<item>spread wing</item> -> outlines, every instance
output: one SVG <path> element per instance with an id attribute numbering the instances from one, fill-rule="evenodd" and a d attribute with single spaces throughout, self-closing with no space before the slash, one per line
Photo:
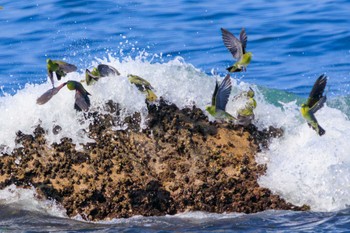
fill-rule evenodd
<path id="1" fill-rule="evenodd" d="M 327 83 L 327 75 L 326 77 L 323 73 L 316 81 L 311 91 L 308 99 L 306 105 L 310 108 L 311 108 L 323 97 L 323 93 Z"/>
<path id="2" fill-rule="evenodd" d="M 38 105 L 42 105 L 48 102 L 59 90 L 58 88 L 54 88 L 50 89 L 43 94 L 38 98 L 36 102 Z"/>
<path id="3" fill-rule="evenodd" d="M 58 64 L 60 69 L 67 73 L 76 71 L 77 69 L 78 68 L 74 65 L 61 61 L 53 61 Z"/>
<path id="4" fill-rule="evenodd" d="M 227 75 L 220 85 L 217 91 L 215 105 L 217 110 L 220 110 L 225 111 L 226 106 L 231 92 L 232 86 L 230 76 L 228 73 Z"/>
<path id="5" fill-rule="evenodd" d="M 90 106 L 90 100 L 88 96 L 88 94 L 84 94 L 81 92 L 77 90 L 76 89 L 75 98 L 75 103 L 74 108 L 79 111 L 88 111 L 88 110 Z"/>
<path id="6" fill-rule="evenodd" d="M 62 87 L 66 85 L 66 83 L 61 84 L 60 86 L 52 88 L 53 89 L 50 89 L 40 96 L 37 100 L 38 101 L 36 101 L 38 105 L 42 105 L 46 103 L 55 95 L 59 92 Z"/>
<path id="7" fill-rule="evenodd" d="M 98 70 L 101 76 L 101 77 L 112 76 L 116 76 L 121 74 L 118 71 L 118 70 L 111 66 L 103 64 L 99 64 L 97 67 Z"/>
<path id="8" fill-rule="evenodd" d="M 222 36 L 222 37 L 224 44 L 231 53 L 232 54 L 234 58 L 239 59 L 241 58 L 243 54 L 243 50 L 242 43 L 231 33 L 225 29 L 221 28 Z"/>
<path id="9" fill-rule="evenodd" d="M 315 113 L 324 106 L 324 102 L 325 103 L 327 98 L 325 97 L 327 96 L 323 96 L 320 100 L 313 105 L 311 109 L 310 107 L 310 111 L 313 115 Z"/>
<path id="10" fill-rule="evenodd" d="M 240 33 L 240 41 L 242 45 L 242 53 L 245 54 L 247 42 L 247 36 L 245 31 L 245 27 L 244 29 L 243 27 Z"/>

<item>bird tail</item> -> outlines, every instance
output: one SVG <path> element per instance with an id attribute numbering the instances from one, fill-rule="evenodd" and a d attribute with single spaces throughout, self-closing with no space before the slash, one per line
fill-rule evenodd
<path id="1" fill-rule="evenodd" d="M 231 66 L 225 69 L 228 71 L 231 72 L 241 72 L 242 70 L 243 69 L 236 67 L 238 66 L 232 65 L 234 66 Z"/>
<path id="2" fill-rule="evenodd" d="M 319 125 L 318 126 L 318 132 L 319 136 L 320 136 L 324 135 L 326 131 Z"/>

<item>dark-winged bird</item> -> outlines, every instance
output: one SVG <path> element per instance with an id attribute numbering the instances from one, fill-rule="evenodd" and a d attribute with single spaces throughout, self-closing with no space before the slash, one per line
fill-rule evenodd
<path id="1" fill-rule="evenodd" d="M 73 72 L 77 70 L 77 67 L 74 65 L 67 63 L 63 61 L 47 59 L 47 69 L 48 75 L 51 81 L 53 88 L 54 86 L 53 72 L 55 72 L 57 79 L 60 80 L 62 76 L 63 77 L 66 76 L 67 73 Z"/>
<path id="2" fill-rule="evenodd" d="M 231 115 L 225 111 L 228 100 L 231 92 L 232 86 L 230 76 L 228 73 L 227 75 L 221 83 L 219 86 L 218 81 L 216 81 L 216 85 L 212 96 L 212 102 L 211 106 L 207 106 L 206 108 L 207 112 L 217 119 L 224 120 L 234 120 L 235 118 Z"/>
<path id="3" fill-rule="evenodd" d="M 90 95 L 85 89 L 81 83 L 76 81 L 68 81 L 64 83 L 57 87 L 55 87 L 47 91 L 37 99 L 37 104 L 42 105 L 46 103 L 55 95 L 66 85 L 69 90 L 74 90 L 76 91 L 75 96 L 75 101 L 74 108 L 78 111 L 86 111 L 89 109 L 90 105 L 90 100 L 88 96 L 89 95 Z"/>
<path id="4" fill-rule="evenodd" d="M 76 81 L 68 81 L 67 84 L 67 88 L 70 90 L 75 90 L 75 101 L 74 108 L 78 111 L 88 111 L 88 110 L 90 106 L 90 100 L 88 96 L 89 95 L 90 95 L 85 89 L 81 83 Z"/>
<path id="5" fill-rule="evenodd" d="M 325 134 L 325 130 L 319 125 L 314 115 L 317 111 L 323 107 L 325 102 L 326 102 L 326 97 L 323 93 L 327 83 L 327 77 L 323 73 L 316 81 L 312 89 L 306 102 L 301 105 L 301 113 L 302 115 L 306 120 L 309 126 L 311 127 L 321 136 Z"/>
<path id="6" fill-rule="evenodd" d="M 247 38 L 247 36 L 244 28 L 243 27 L 240 33 L 240 40 L 239 40 L 231 33 L 228 30 L 221 28 L 223 42 L 234 58 L 237 59 L 236 63 L 226 69 L 230 72 L 235 72 L 246 71 L 246 68 L 250 62 L 252 57 L 252 53 L 250 52 L 246 52 Z"/>
<path id="7" fill-rule="evenodd" d="M 113 76 L 117 76 L 121 74 L 118 71 L 118 70 L 111 66 L 103 64 L 99 64 L 96 69 L 94 67 L 90 73 L 90 70 L 86 69 L 85 78 L 87 85 L 91 85 L 97 81 L 98 81 L 98 79 L 102 77 Z"/>

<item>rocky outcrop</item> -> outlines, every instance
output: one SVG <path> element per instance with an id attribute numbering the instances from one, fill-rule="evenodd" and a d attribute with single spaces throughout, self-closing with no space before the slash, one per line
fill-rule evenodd
<path id="1" fill-rule="evenodd" d="M 118 117 L 118 106 L 110 101 L 106 106 L 110 113 L 103 114 L 96 112 L 86 116 L 94 119 L 94 123 L 90 125 L 89 136 L 96 141 L 85 145 L 79 151 L 69 138 L 62 138 L 60 143 L 47 144 L 43 128 L 37 126 L 32 136 L 18 132 L 16 142 L 21 145 L 10 154 L 0 157 L 0 189 L 12 184 L 24 187 L 34 186 L 42 198 L 54 199 L 66 209 L 68 216 L 81 215 L 84 219 L 93 220 L 126 217 L 137 215 L 149 216 L 171 214 L 188 211 L 229 212 L 252 213 L 270 209 L 306 210 L 307 206 L 297 207 L 285 201 L 265 188 L 259 187 L 257 179 L 267 168 L 256 163 L 254 156 L 263 146 L 267 147 L 269 138 L 279 136 L 284 132 L 272 127 L 268 130 L 260 131 L 253 125 L 244 128 L 227 123 L 222 124 L 210 122 L 200 109 L 194 107 L 180 110 L 174 105 L 161 101 L 159 105 L 150 105 L 147 129 L 140 129 L 137 114 L 124 120 L 129 126 L 128 130 L 113 131 L 111 128 Z M 60 126 L 55 126 L 53 130 L 59 132 Z"/>

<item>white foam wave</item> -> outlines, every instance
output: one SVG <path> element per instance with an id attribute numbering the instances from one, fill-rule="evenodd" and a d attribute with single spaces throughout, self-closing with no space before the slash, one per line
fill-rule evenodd
<path id="1" fill-rule="evenodd" d="M 186 222 L 194 224 L 198 224 L 210 221 L 214 221 L 224 219 L 231 219 L 239 217 L 246 215 L 242 213 L 225 213 L 219 214 L 215 213 L 211 213 L 200 211 L 192 211 L 190 212 L 181 213 L 173 215 L 168 215 L 161 217 L 157 216 L 153 217 L 135 216 L 127 219 L 116 219 L 101 221 L 96 222 L 102 224 L 135 224 L 145 226 L 149 226 L 147 227 L 158 225 L 170 225 L 168 226 L 175 225 L 177 223 L 182 224 L 180 223 Z"/>
<path id="2" fill-rule="evenodd" d="M 24 210 L 41 212 L 53 216 L 67 218 L 66 212 L 64 208 L 59 205 L 54 201 L 39 199 L 36 192 L 34 188 L 27 189 L 19 188 L 14 185 L 11 185 L 0 191 L 0 205 L 11 205 Z"/>
<path id="3" fill-rule="evenodd" d="M 288 103 L 282 103 L 283 109 L 266 102 L 264 96 L 257 87 L 252 86 L 256 93 L 257 105 L 255 122 L 260 129 L 271 125 L 284 128 L 286 134 L 280 139 L 275 139 L 272 143 L 269 150 L 259 154 L 257 158 L 259 162 L 267 164 L 267 172 L 259 181 L 262 186 L 269 188 L 294 204 L 308 204 L 316 211 L 331 211 L 346 208 L 350 201 L 350 189 L 349 185 L 350 175 L 350 144 L 348 140 L 350 136 L 350 122 L 345 114 L 339 110 L 326 106 L 318 112 L 316 116 L 322 126 L 327 131 L 325 135 L 320 137 L 311 129 L 301 117 L 295 101 Z M 91 94 L 92 110 L 100 108 L 103 103 L 111 99 L 120 104 L 125 108 L 124 116 L 141 111 L 143 122 L 146 121 L 147 109 L 143 96 L 126 78 L 127 74 L 136 74 L 148 80 L 155 89 L 155 93 L 181 108 L 194 105 L 203 109 L 211 103 L 211 97 L 215 84 L 215 79 L 222 79 L 223 77 L 207 75 L 179 58 L 161 63 L 154 63 L 141 58 L 120 60 L 111 56 L 101 59 L 96 59 L 92 66 L 102 63 L 112 65 L 120 71 L 121 76 L 104 78 L 92 86 L 86 88 Z M 74 101 L 74 93 L 64 88 L 49 102 L 42 106 L 36 104 L 36 98 L 50 88 L 50 82 L 35 85 L 29 84 L 12 96 L 5 96 L 0 98 L 0 144 L 7 145 L 8 152 L 16 147 L 15 143 L 16 131 L 20 130 L 26 133 L 31 133 L 36 125 L 40 124 L 47 132 L 48 143 L 57 142 L 63 137 L 71 137 L 76 145 L 90 141 L 85 132 L 90 122 L 85 120 L 82 113 L 78 113 L 73 109 Z M 233 87 L 230 101 L 227 106 L 227 111 L 232 114 L 243 104 L 233 101 L 233 96 L 248 89 L 249 84 L 233 79 Z M 61 82 L 69 79 L 78 81 L 84 78 L 84 74 L 75 72 L 67 75 Z M 51 131 L 55 125 L 60 125 L 63 129 L 57 136 Z"/>
<path id="4" fill-rule="evenodd" d="M 91 95 L 91 111 L 101 108 L 103 104 L 109 100 L 113 100 L 121 105 L 124 109 L 124 117 L 135 112 L 140 112 L 142 116 L 142 126 L 145 121 L 147 114 L 147 108 L 144 95 L 138 91 L 136 87 L 129 82 L 127 78 L 127 74 L 133 74 L 141 76 L 150 82 L 154 88 L 157 96 L 161 96 L 166 100 L 177 105 L 180 108 L 195 105 L 203 109 L 211 103 L 211 97 L 215 84 L 215 79 L 211 76 L 205 74 L 191 65 L 184 62 L 182 58 L 178 57 L 168 62 L 162 63 L 152 63 L 142 58 L 133 59 L 129 58 L 122 60 L 109 56 L 108 58 L 98 59 L 94 62 L 90 68 L 100 63 L 108 64 L 113 66 L 118 69 L 121 75 L 114 77 L 107 77 L 102 79 L 94 85 L 85 87 Z M 74 143 L 77 145 L 88 142 L 93 140 L 87 137 L 89 121 L 85 120 L 82 113 L 78 113 L 73 109 L 74 101 L 74 92 L 64 88 L 47 103 L 44 105 L 36 105 L 36 98 L 52 87 L 48 80 L 45 84 L 27 84 L 24 89 L 20 90 L 13 96 L 9 95 L 0 98 L 0 132 L 0 145 L 6 145 L 4 152 L 10 152 L 17 146 L 15 143 L 16 132 L 19 130 L 27 134 L 32 133 L 35 126 L 40 124 L 47 132 L 47 139 L 49 143 L 55 142 L 59 142 L 61 138 L 66 137 L 72 138 Z M 59 82 L 56 83 L 56 87 L 67 80 L 72 80 L 79 81 L 85 78 L 84 74 L 75 72 L 70 73 Z M 55 135 L 53 129 L 55 125 L 59 125 L 62 129 L 59 134 Z M 241 87 L 234 81 L 236 91 Z M 231 101 L 227 108 L 233 105 Z M 221 79 L 217 75 L 215 78 Z"/>
<path id="5" fill-rule="evenodd" d="M 306 204 L 311 206 L 312 210 L 317 211 L 333 211 L 346 208 L 350 201 L 350 144 L 348 140 L 350 137 L 350 122 L 345 114 L 339 110 L 325 106 L 325 107 L 317 112 L 316 116 L 321 126 L 326 130 L 326 134 L 320 138 L 306 123 L 301 117 L 299 111 L 298 107 L 295 102 L 284 104 L 284 110 L 268 105 L 262 105 L 261 108 L 269 108 L 270 122 L 285 129 L 285 135 L 280 139 L 275 139 L 270 146 L 269 150 L 259 154 L 257 158 L 259 162 L 267 164 L 267 173 L 259 179 L 259 184 L 270 189 L 292 203 L 299 205 Z M 258 114 L 260 119 L 265 118 L 262 113 Z"/>

